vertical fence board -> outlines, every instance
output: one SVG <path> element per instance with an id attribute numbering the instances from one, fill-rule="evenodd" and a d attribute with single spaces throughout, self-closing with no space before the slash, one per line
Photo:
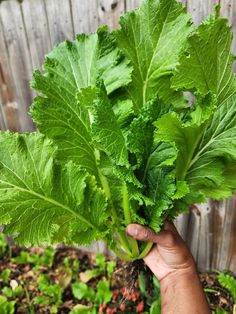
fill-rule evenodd
<path id="1" fill-rule="evenodd" d="M 44 4 L 42 0 L 24 0 L 21 5 L 22 5 L 22 9 L 25 25 L 27 35 L 28 39 L 30 52 L 32 61 L 32 66 L 34 70 L 41 67 L 45 54 L 51 50 L 51 46 L 49 32 L 45 10 Z M 36 19 L 40 19 L 40 23 L 35 23 Z"/>
<path id="2" fill-rule="evenodd" d="M 189 213 L 185 213 L 180 215 L 175 219 L 175 225 L 181 236 L 185 241 L 187 239 L 188 231 L 188 227 L 190 218 L 190 214 Z"/>
<path id="3" fill-rule="evenodd" d="M 186 241 L 187 244 L 190 249 L 195 260 L 197 261 L 198 255 L 198 251 L 200 232 L 201 214 L 199 211 L 198 207 L 196 206 L 197 207 L 193 207 L 192 211 L 189 217 L 188 231 L 188 235 Z"/>
<path id="4" fill-rule="evenodd" d="M 142 0 L 126 0 L 126 9 L 127 11 L 132 10 L 139 6 L 141 4 Z"/>
<path id="5" fill-rule="evenodd" d="M 198 25 L 204 18 L 208 16 L 210 12 L 212 12 L 214 5 L 218 4 L 219 2 L 219 0 L 187 0 L 187 6 L 188 12 L 190 12 L 191 13 L 193 17 L 193 21 Z"/>
<path id="6" fill-rule="evenodd" d="M 222 2 L 221 9 L 221 14 L 229 19 L 229 23 L 232 27 L 234 37 L 232 45 L 232 49 L 235 54 L 236 52 L 236 2 L 233 0 L 223 0 L 225 1 L 220 1 Z M 235 68 L 236 70 L 236 65 Z"/>
<path id="7" fill-rule="evenodd" d="M 98 19 L 99 25 L 105 24 L 109 26 L 110 30 L 111 29 L 117 28 L 119 24 L 119 20 L 120 16 L 124 13 L 125 8 L 125 4 L 124 0 L 99 0 L 98 13 Z"/>
<path id="8" fill-rule="evenodd" d="M 209 201 L 205 204 L 198 205 L 198 208 L 200 212 L 200 218 L 201 218 L 200 222 L 199 233 L 198 242 L 198 246 L 197 251 L 198 249 L 197 258 L 197 262 L 199 270 L 203 271 L 205 270 L 209 270 L 211 267 L 212 245 L 212 239 L 213 235 L 212 231 L 213 209 L 212 209 L 210 201 Z"/>
<path id="9" fill-rule="evenodd" d="M 16 94 L 17 102 L 19 106 L 19 111 L 20 125 L 21 131 L 29 131 L 33 129 L 33 123 L 27 113 L 28 112 L 28 108 L 32 101 L 32 94 L 31 90 L 29 86 L 29 82 L 31 78 L 32 69 L 31 64 L 31 59 L 29 54 L 28 47 L 27 39 L 25 34 L 24 25 L 21 13 L 20 5 L 18 2 L 11 0 L 7 1 L 4 1 L 1 5 L 0 15 L 4 32 L 9 55 L 9 61 L 13 75 Z"/>
<path id="10" fill-rule="evenodd" d="M 236 265 L 231 263 L 233 256 L 236 245 L 235 234 L 235 220 L 236 212 L 235 214 L 236 208 L 236 197 L 233 197 L 232 199 L 219 202 L 213 202 L 213 206 L 215 213 L 214 221 L 213 225 L 214 229 L 213 248 L 212 267 L 218 269 L 230 269 L 236 272 Z"/>
<path id="11" fill-rule="evenodd" d="M 68 0 L 60 0 L 60 4 L 58 1 L 50 0 L 45 0 L 46 11 L 48 22 L 50 34 L 51 42 L 52 46 L 66 39 L 71 41 L 74 37 L 73 23 L 71 13 L 70 1 Z"/>
<path id="12" fill-rule="evenodd" d="M 8 54 L 7 49 L 4 38 L 3 29 L 0 20 L 0 48 L 1 46 L 0 53 L 0 104 L 1 108 L 0 113 L 1 118 L 0 127 L 2 131 L 8 129 L 12 131 L 16 131 L 19 130 L 18 117 L 17 109 L 13 108 L 12 104 L 14 101 L 14 87 L 13 80 L 8 58 Z"/>
<path id="13" fill-rule="evenodd" d="M 90 33 L 95 32 L 98 26 L 98 7 L 97 0 L 87 0 L 82 2 L 79 0 L 71 0 L 71 11 L 73 16 L 73 20 L 75 33 Z"/>

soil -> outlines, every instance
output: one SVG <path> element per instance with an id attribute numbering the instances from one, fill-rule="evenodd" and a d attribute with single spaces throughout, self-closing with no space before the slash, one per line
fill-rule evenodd
<path id="1" fill-rule="evenodd" d="M 73 296 L 71 286 L 71 282 L 75 279 L 70 275 L 66 274 L 66 270 L 63 263 L 66 257 L 69 260 L 70 267 L 76 259 L 79 264 L 79 270 L 77 275 L 79 278 L 79 273 L 95 267 L 95 254 L 90 254 L 74 248 L 61 247 L 56 249 L 53 263 L 51 267 L 41 265 L 37 271 L 32 270 L 34 265 L 29 263 L 23 264 L 16 263 L 9 258 L 9 251 L 0 259 L 0 273 L 6 269 L 11 270 L 10 280 L 14 280 L 25 288 L 22 297 L 15 298 L 17 304 L 15 313 L 20 314 L 30 313 L 29 308 L 33 306 L 36 314 L 49 313 L 49 307 L 32 304 L 32 299 L 41 295 L 37 285 L 37 279 L 40 274 L 48 274 L 51 283 L 58 283 L 64 287 L 62 302 L 58 310 L 58 314 L 67 314 L 76 304 L 81 303 L 86 304 L 86 302 L 78 302 Z M 146 267 L 143 262 L 137 262 L 128 264 L 117 260 L 117 265 L 111 280 L 111 285 L 113 293 L 111 302 L 107 305 L 100 309 L 100 313 L 143 313 L 148 309 L 145 303 L 145 298 L 140 292 L 137 279 L 140 272 L 144 271 L 147 275 L 147 279 L 149 290 L 148 292 L 151 296 L 152 290 L 152 274 Z M 203 287 L 208 290 L 207 295 L 211 309 L 214 310 L 219 307 L 231 313 L 233 312 L 233 299 L 229 292 L 221 286 L 217 280 L 217 274 L 212 272 L 199 274 Z M 42 247 L 25 250 L 31 254 L 43 255 L 44 249 Z M 19 256 L 22 249 L 14 245 L 11 249 L 11 257 Z M 94 289 L 99 281 L 105 275 L 101 275 L 95 279 L 91 279 L 88 284 Z M 0 281 L 0 290 L 5 285 Z M 107 311 L 108 306 L 112 311 Z"/>

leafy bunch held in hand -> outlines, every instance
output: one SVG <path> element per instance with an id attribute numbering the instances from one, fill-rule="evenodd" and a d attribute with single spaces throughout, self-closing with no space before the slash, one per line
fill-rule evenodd
<path id="1" fill-rule="evenodd" d="M 123 259 L 130 261 L 143 257 L 151 247 L 151 243 L 139 243 L 127 237 L 124 231 L 129 222 L 146 224 L 158 232 L 166 219 L 174 218 L 193 203 L 203 202 L 208 198 L 221 199 L 231 196 L 236 187 L 235 171 L 236 167 L 236 81 L 232 69 L 234 57 L 230 51 L 232 33 L 226 19 L 219 17 L 219 7 L 198 27 L 194 26 L 184 7 L 174 0 L 144 0 L 138 9 L 123 16 L 120 21 L 120 28 L 110 33 L 106 27 L 100 27 L 94 35 L 78 35 L 73 42 L 66 41 L 58 45 L 47 55 L 43 66 L 44 70 L 35 72 L 32 86 L 38 92 L 30 111 L 40 133 L 24 134 L 0 133 L 0 223 L 6 225 L 4 232 L 14 236 L 18 242 L 27 245 L 45 243 L 64 242 L 68 244 L 89 244 L 94 240 L 102 239 Z"/>

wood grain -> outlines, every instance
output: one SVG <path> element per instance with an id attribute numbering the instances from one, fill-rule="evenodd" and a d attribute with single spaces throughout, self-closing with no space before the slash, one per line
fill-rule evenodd
<path id="1" fill-rule="evenodd" d="M 58 1 L 54 0 L 43 0 L 45 4 L 47 20 L 48 20 L 49 31 L 50 33 L 51 44 L 53 47 L 56 43 L 57 44 L 66 39 L 71 41 L 74 37 L 73 19 L 71 13 L 71 4 L 69 0 L 62 0 Z"/>
<path id="2" fill-rule="evenodd" d="M 41 67 L 45 54 L 51 50 L 51 45 L 50 36 L 45 8 L 44 4 L 42 0 L 24 0 L 22 3 L 22 9 L 25 27 L 28 40 L 29 44 L 29 48 L 32 62 L 32 66 L 33 70 Z M 40 16 L 40 23 L 35 23 L 35 22 Z"/>
<path id="3" fill-rule="evenodd" d="M 13 76 L 14 84 L 15 96 L 19 107 L 19 111 L 20 127 L 21 131 L 29 131 L 33 129 L 33 123 L 28 114 L 28 108 L 32 101 L 33 97 L 32 92 L 29 86 L 29 83 L 32 77 L 32 61 L 29 52 L 29 48 L 27 39 L 25 31 L 24 22 L 22 16 L 21 8 L 19 3 L 12 0 L 1 2 L 0 18 L 2 22 L 2 26 L 8 51 L 8 56 L 9 62 Z"/>
<path id="4" fill-rule="evenodd" d="M 219 0 L 187 0 L 187 11 L 191 13 L 193 17 L 193 21 L 198 25 L 199 25 L 201 21 L 209 15 L 213 10 L 215 5 L 219 3 Z"/>
<path id="5" fill-rule="evenodd" d="M 78 0 L 71 0 L 71 10 L 73 17 L 73 22 L 75 33 L 91 33 L 96 31 L 98 26 L 98 6 L 97 1 L 93 0 L 88 0 L 84 1 Z"/>

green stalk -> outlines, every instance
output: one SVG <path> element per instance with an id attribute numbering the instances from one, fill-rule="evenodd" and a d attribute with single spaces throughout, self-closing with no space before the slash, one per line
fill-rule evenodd
<path id="1" fill-rule="evenodd" d="M 153 246 L 153 243 L 151 242 L 147 242 L 144 247 L 144 248 L 138 257 L 138 259 L 142 259 L 149 253 Z"/>
<path id="2" fill-rule="evenodd" d="M 132 223 L 131 213 L 130 212 L 129 199 L 127 187 L 126 183 L 124 181 L 123 186 L 123 206 L 125 222 L 126 226 Z M 132 254 L 134 257 L 138 257 L 139 255 L 139 249 L 138 244 L 136 240 L 132 238 L 130 238 L 129 241 L 131 246 Z"/>
<path id="3" fill-rule="evenodd" d="M 119 238 L 122 248 L 127 254 L 127 255 L 132 256 L 132 253 L 129 246 L 129 243 L 124 233 L 120 228 L 118 224 L 118 218 L 114 207 L 112 201 L 111 197 L 109 184 L 105 176 L 103 176 L 99 171 L 99 175 L 101 183 L 106 195 L 109 200 L 111 204 L 111 206 L 112 218 L 117 228 L 117 232 L 119 236 Z"/>

